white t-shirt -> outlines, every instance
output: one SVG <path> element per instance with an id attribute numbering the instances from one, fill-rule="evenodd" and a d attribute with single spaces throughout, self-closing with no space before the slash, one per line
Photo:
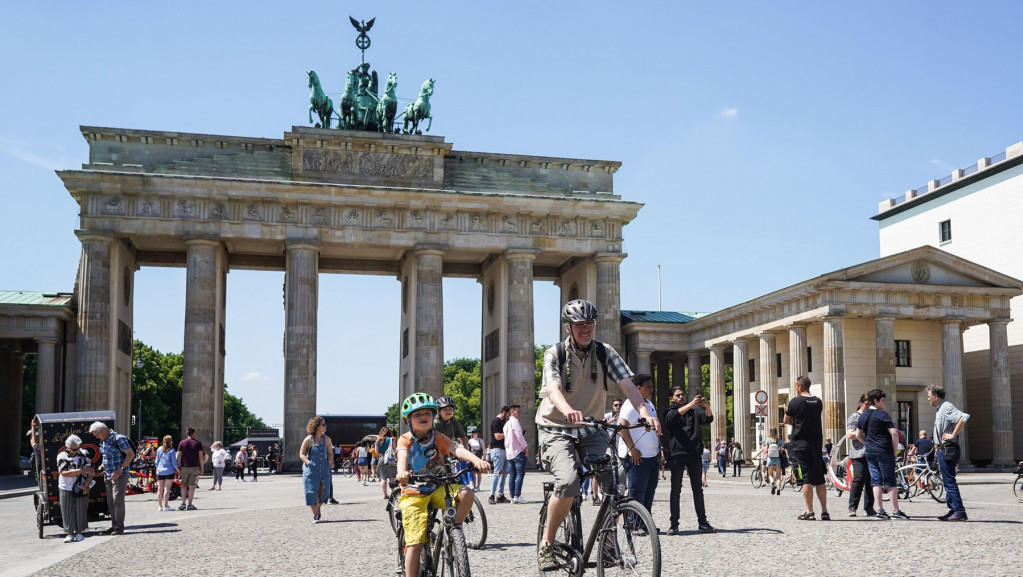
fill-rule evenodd
<path id="1" fill-rule="evenodd" d="M 659 440 L 656 433 L 653 429 L 635 428 L 621 434 L 631 434 L 634 444 L 644 458 L 656 457 L 660 451 Z M 631 424 L 637 424 L 641 416 L 632 404 L 630 400 L 626 400 L 620 409 L 618 419 L 627 421 Z M 628 457 L 628 449 L 623 439 L 619 436 L 618 443 L 618 454 L 623 459 Z M 649 414 L 653 415 L 657 412 L 652 404 L 648 399 L 645 403 Z"/>
<path id="2" fill-rule="evenodd" d="M 223 468 L 225 465 L 225 460 L 229 457 L 229 453 L 225 449 L 222 448 L 215 450 L 212 456 L 213 466 L 216 468 Z"/>

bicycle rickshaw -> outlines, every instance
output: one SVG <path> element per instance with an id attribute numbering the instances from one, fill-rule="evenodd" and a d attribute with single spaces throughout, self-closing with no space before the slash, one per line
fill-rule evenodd
<path id="1" fill-rule="evenodd" d="M 36 440 L 40 456 L 37 475 L 38 489 L 34 494 L 34 506 L 36 510 L 36 521 L 39 539 L 44 538 L 44 527 L 48 525 L 63 526 L 59 500 L 58 475 L 56 467 L 56 459 L 60 452 L 64 450 L 66 437 L 73 434 L 82 438 L 82 448 L 87 450 L 95 469 L 102 462 L 99 450 L 100 441 L 88 431 L 91 424 L 97 421 L 102 422 L 112 429 L 115 422 L 115 413 L 111 411 L 82 412 L 39 414 L 35 417 L 38 424 Z M 106 499 L 106 490 L 102 478 L 98 477 L 89 494 L 88 521 L 104 521 L 110 519 Z"/>

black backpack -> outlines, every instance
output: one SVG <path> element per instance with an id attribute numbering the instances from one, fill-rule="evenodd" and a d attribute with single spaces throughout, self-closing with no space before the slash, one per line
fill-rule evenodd
<path id="1" fill-rule="evenodd" d="M 607 359 L 607 353 L 604 344 L 594 339 L 593 343 L 596 347 L 596 351 L 597 359 L 601 366 L 604 377 L 604 390 L 607 391 L 607 380 L 608 376 Z M 563 340 L 555 345 L 558 358 L 558 363 L 559 375 L 564 375 L 564 371 L 566 359 L 566 349 Z M 571 382 L 565 384 L 566 392 L 571 392 Z"/>

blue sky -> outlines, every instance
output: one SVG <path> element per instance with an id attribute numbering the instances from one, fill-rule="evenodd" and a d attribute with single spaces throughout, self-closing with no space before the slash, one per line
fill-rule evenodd
<path id="1" fill-rule="evenodd" d="M 1018 23 L 1023 20 L 1020 2 L 511 2 L 365 3 L 373 9 L 322 2 L 6 3 L 0 10 L 0 243 L 0 289 L 71 291 L 78 261 L 77 207 L 53 171 L 87 162 L 87 146 L 77 127 L 88 125 L 278 138 L 293 125 L 305 126 L 308 97 L 304 71 L 315 70 L 336 102 L 346 71 L 360 61 L 348 15 L 376 20 L 366 58 L 379 73 L 397 72 L 399 98 L 412 98 L 425 78 L 436 78 L 433 131 L 459 149 L 622 161 L 614 192 L 646 205 L 625 231 L 621 305 L 627 309 L 657 309 L 657 266 L 661 264 L 663 309 L 712 312 L 835 269 L 878 258 L 876 203 L 1001 151 L 1021 139 Z M 397 399 L 399 287 L 394 278 L 321 275 L 318 410 L 335 413 L 377 413 Z M 281 423 L 283 388 L 281 273 L 232 271 L 228 277 L 227 374 L 228 387 L 268 422 Z M 146 268 L 136 274 L 135 336 L 163 351 L 181 351 L 185 270 Z M 445 357 L 479 357 L 480 286 L 470 279 L 445 280 Z M 557 338 L 557 292 L 551 283 L 536 283 L 536 341 L 548 343 Z"/>

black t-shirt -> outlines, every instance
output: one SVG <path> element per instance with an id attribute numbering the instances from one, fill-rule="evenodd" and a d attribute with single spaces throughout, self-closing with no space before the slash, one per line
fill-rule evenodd
<path id="1" fill-rule="evenodd" d="M 895 429 L 895 425 L 886 411 L 879 409 L 868 409 L 859 417 L 858 426 L 865 434 L 865 452 L 872 454 L 893 454 L 892 439 L 889 429 Z"/>
<path id="2" fill-rule="evenodd" d="M 819 450 L 823 444 L 823 435 L 821 418 L 823 411 L 823 403 L 821 399 L 814 396 L 799 395 L 791 399 L 785 413 L 788 416 L 792 417 L 793 425 L 792 432 L 789 438 L 793 449 L 797 451 L 815 448 Z"/>
<path id="3" fill-rule="evenodd" d="M 930 454 L 933 449 L 933 443 L 930 438 L 925 437 L 919 438 L 913 443 L 917 449 L 917 452 L 920 457 L 927 457 L 928 461 L 933 460 L 933 454 Z"/>
<path id="4" fill-rule="evenodd" d="M 496 439 L 495 434 L 503 434 L 503 428 L 506 421 L 496 416 L 490 423 L 490 430 L 491 434 L 490 447 L 493 449 L 504 449 L 505 447 L 504 439 L 498 440 Z"/>
<path id="5" fill-rule="evenodd" d="M 707 416 L 704 411 L 694 408 L 681 415 L 678 412 L 679 407 L 672 403 L 662 416 L 664 425 L 664 443 L 670 456 L 677 457 L 688 456 L 689 458 L 702 456 L 703 449 L 702 432 L 702 427 L 713 422 L 713 416 Z"/>

